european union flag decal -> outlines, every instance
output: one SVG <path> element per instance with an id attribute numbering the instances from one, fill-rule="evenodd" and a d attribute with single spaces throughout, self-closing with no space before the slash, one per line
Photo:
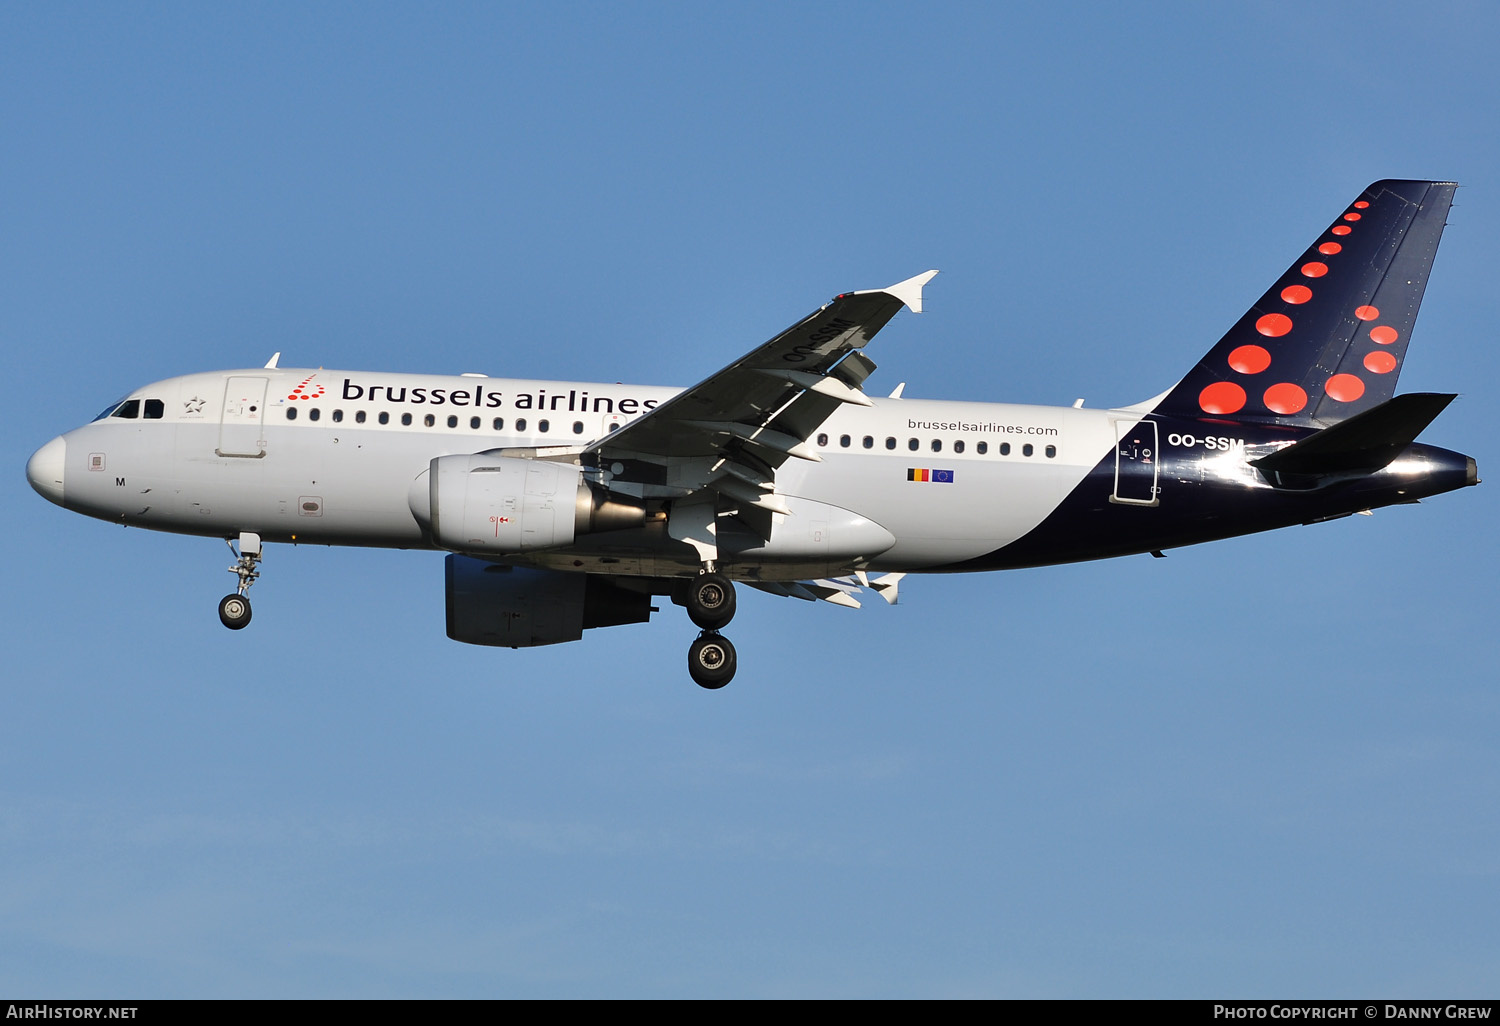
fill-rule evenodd
<path id="1" fill-rule="evenodd" d="M 953 483 L 954 479 L 954 472 L 951 470 L 933 470 L 931 473 L 931 480 L 936 483 Z"/>
<path id="2" fill-rule="evenodd" d="M 908 468 L 908 481 L 924 483 L 954 483 L 954 471 L 924 468 Z"/>

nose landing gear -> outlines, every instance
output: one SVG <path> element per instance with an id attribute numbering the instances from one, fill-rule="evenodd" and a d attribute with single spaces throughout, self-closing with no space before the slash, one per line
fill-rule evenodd
<path id="1" fill-rule="evenodd" d="M 236 592 L 226 596 L 219 603 L 219 617 L 224 626 L 232 630 L 240 630 L 249 624 L 252 614 L 251 606 L 246 594 L 249 588 L 259 576 L 258 565 L 262 558 L 260 537 L 257 533 L 240 533 L 238 550 L 233 541 L 226 539 L 226 543 L 236 557 L 236 563 L 227 570 L 238 575 L 239 581 Z"/>

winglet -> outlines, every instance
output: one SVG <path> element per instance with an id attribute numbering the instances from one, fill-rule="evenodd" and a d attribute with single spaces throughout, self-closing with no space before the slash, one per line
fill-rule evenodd
<path id="1" fill-rule="evenodd" d="M 265 365 L 265 369 L 277 369 L 281 352 L 279 351 L 275 353 Z"/>
<path id="2" fill-rule="evenodd" d="M 883 289 L 865 290 L 853 294 L 864 294 L 878 292 L 883 292 L 897 298 L 914 313 L 922 313 L 922 294 L 924 285 L 938 274 L 938 270 L 932 269 Z"/>

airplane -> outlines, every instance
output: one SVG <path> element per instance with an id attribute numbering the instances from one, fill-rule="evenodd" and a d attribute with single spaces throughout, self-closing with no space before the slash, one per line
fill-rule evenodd
<path id="1" fill-rule="evenodd" d="M 736 612 L 736 583 L 781 596 L 853 606 L 867 590 L 894 604 L 904 575 L 1010 569 L 1139 554 L 1410 503 L 1479 482 L 1474 458 L 1415 440 L 1456 395 L 1394 392 L 1456 183 L 1386 179 L 1359 194 L 1179 382 L 1153 399 L 1115 410 L 928 400 L 870 396 L 863 388 L 875 367 L 864 347 L 904 307 L 919 314 L 932 270 L 885 288 L 845 293 L 692 387 L 279 368 L 279 352 L 264 367 L 183 375 L 143 386 L 37 450 L 26 466 L 31 486 L 55 505 L 117 524 L 224 539 L 235 558 L 236 589 L 218 605 L 223 625 L 244 629 L 267 542 L 445 550 L 446 634 L 461 643 L 519 648 L 579 640 L 588 629 L 649 621 L 656 595 L 683 606 L 700 631 L 688 649 L 689 676 L 705 689 L 722 688 L 737 672 L 737 651 L 722 632 Z"/>

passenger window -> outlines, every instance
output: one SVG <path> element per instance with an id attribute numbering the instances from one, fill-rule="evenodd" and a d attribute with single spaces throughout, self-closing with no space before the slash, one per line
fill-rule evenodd
<path id="1" fill-rule="evenodd" d="M 943 444 L 940 439 L 933 439 L 931 443 L 931 448 L 933 452 L 942 452 Z"/>
<path id="2" fill-rule="evenodd" d="M 575 421 L 573 424 L 573 433 L 576 435 L 581 435 L 584 430 L 584 424 L 580 421 Z"/>
<path id="3" fill-rule="evenodd" d="M 816 438 L 816 443 L 818 447 L 827 447 L 829 440 L 829 436 L 825 433 L 819 433 Z"/>
<path id="4" fill-rule="evenodd" d="M 965 444 L 963 440 L 955 440 L 953 443 L 953 452 L 960 454 L 965 451 Z"/>
<path id="5" fill-rule="evenodd" d="M 546 418 L 538 421 L 538 433 L 548 433 L 550 426 L 550 422 Z"/>
<path id="6" fill-rule="evenodd" d="M 286 411 L 286 419 L 289 421 L 295 420 L 297 415 L 297 407 L 288 407 Z"/>
<path id="7" fill-rule="evenodd" d="M 164 415 L 164 404 L 162 400 L 158 399 L 148 399 L 144 401 L 144 419 L 162 419 Z"/>
<path id="8" fill-rule="evenodd" d="M 140 400 L 136 399 L 130 399 L 120 404 L 110 416 L 126 419 L 138 419 L 140 410 Z"/>
<path id="9" fill-rule="evenodd" d="M 1011 445 L 1007 442 L 1002 442 L 999 446 L 999 454 L 1005 456 L 1010 454 L 1011 450 Z"/>
<path id="10" fill-rule="evenodd" d="M 404 426 L 411 426 L 413 418 L 411 413 L 407 412 L 402 414 L 401 419 L 401 424 Z"/>
<path id="11" fill-rule="evenodd" d="M 909 451 L 917 451 L 919 448 L 919 440 L 914 437 L 909 439 L 908 445 Z"/>
<path id="12" fill-rule="evenodd" d="M 319 408 L 311 408 L 309 411 L 309 421 L 316 421 L 320 419 L 320 412 Z"/>
<path id="13" fill-rule="evenodd" d="M 366 412 L 362 410 L 356 412 L 355 417 L 355 422 L 361 424 L 365 423 L 366 419 Z"/>
<path id="14" fill-rule="evenodd" d="M 1048 445 L 1045 450 L 1045 455 L 1049 458 L 1055 458 L 1057 454 L 1057 447 L 1054 445 Z"/>
<path id="15" fill-rule="evenodd" d="M 516 433 L 522 433 L 526 432 L 527 422 L 525 418 L 517 418 L 514 424 L 514 429 Z"/>
<path id="16" fill-rule="evenodd" d="M 987 441 L 979 441 L 976 445 L 976 450 L 978 454 L 983 455 L 987 453 L 988 449 Z"/>
<path id="17" fill-rule="evenodd" d="M 885 446 L 887 450 L 894 450 L 897 445 L 896 437 L 888 436 L 885 441 Z"/>
<path id="18" fill-rule="evenodd" d="M 388 425 L 390 417 L 389 412 L 383 411 L 378 414 L 378 422 L 382 425 Z"/>
<path id="19" fill-rule="evenodd" d="M 864 436 L 862 440 L 863 449 L 872 449 L 874 445 L 874 440 L 873 436 Z"/>
<path id="20" fill-rule="evenodd" d="M 850 447 L 851 443 L 851 437 L 846 434 L 840 437 L 839 443 L 841 447 L 846 448 Z"/>
<path id="21" fill-rule="evenodd" d="M 447 419 L 447 426 L 451 429 L 457 427 L 458 419 L 456 415 L 449 415 Z"/>
<path id="22" fill-rule="evenodd" d="M 1023 445 L 1022 454 L 1028 458 L 1034 454 L 1034 445 L 1027 443 Z"/>
<path id="23" fill-rule="evenodd" d="M 336 409 L 331 413 L 331 418 L 335 423 L 342 422 L 343 418 L 343 414 L 341 409 Z"/>
<path id="24" fill-rule="evenodd" d="M 477 416 L 473 416 L 470 420 L 470 428 L 473 430 L 478 430 L 481 425 L 481 418 Z"/>
<path id="25" fill-rule="evenodd" d="M 492 429 L 496 432 L 502 431 L 504 426 L 504 419 L 498 417 L 493 420 Z"/>

